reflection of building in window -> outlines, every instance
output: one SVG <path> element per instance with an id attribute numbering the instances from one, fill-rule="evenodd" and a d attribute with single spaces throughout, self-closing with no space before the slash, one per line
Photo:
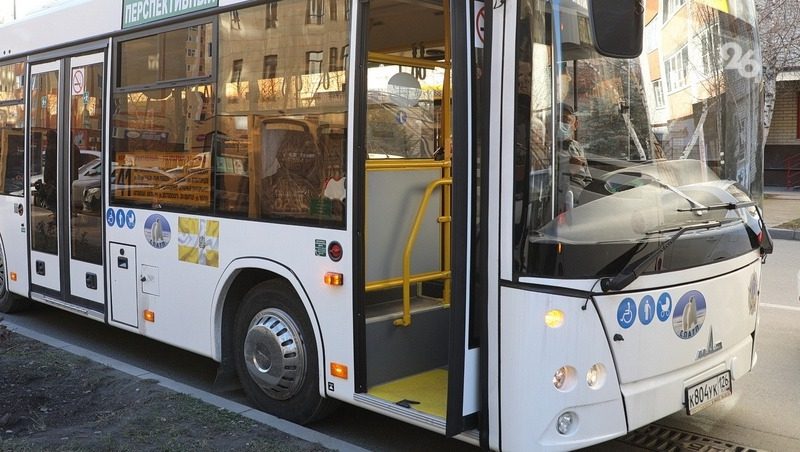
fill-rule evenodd
<path id="1" fill-rule="evenodd" d="M 710 75 L 721 69 L 721 57 L 719 47 L 719 36 L 720 32 L 718 23 L 714 23 L 698 34 L 696 38 L 699 41 L 698 46 L 702 56 L 702 73 Z"/>
<path id="2" fill-rule="evenodd" d="M 235 10 L 230 12 L 231 29 L 240 30 L 241 30 L 241 22 L 239 18 L 239 12 Z"/>
<path id="3" fill-rule="evenodd" d="M 662 0 L 663 10 L 663 17 L 665 24 L 669 19 L 669 18 L 677 12 L 686 2 L 686 0 Z"/>
<path id="4" fill-rule="evenodd" d="M 239 103 L 242 99 L 246 98 L 249 92 L 249 83 L 246 81 L 242 81 L 243 63 L 242 59 L 233 60 L 233 63 L 230 82 L 228 87 L 226 87 L 226 95 L 230 103 Z"/>
<path id="5" fill-rule="evenodd" d="M 330 20 L 334 21 L 338 20 L 337 0 L 330 0 L 329 9 Z"/>
<path id="6" fill-rule="evenodd" d="M 324 0 L 307 0 L 307 14 L 306 23 L 319 25 L 323 23 L 324 11 Z"/>
<path id="7" fill-rule="evenodd" d="M 342 47 L 342 54 L 341 56 L 342 60 L 342 64 L 341 66 L 346 72 L 349 68 L 349 46 L 346 46 Z"/>
<path id="8" fill-rule="evenodd" d="M 331 72 L 341 70 L 340 62 L 338 56 L 338 47 L 330 47 L 329 52 L 329 66 L 328 71 Z"/>
<path id="9" fill-rule="evenodd" d="M 265 55 L 263 59 L 262 79 L 272 79 L 276 77 L 278 59 L 277 55 L 271 54 L 273 55 Z"/>
<path id="10" fill-rule="evenodd" d="M 662 108 L 665 106 L 665 102 L 661 78 L 652 82 L 653 89 L 654 93 L 655 105 L 656 108 Z"/>
<path id="11" fill-rule="evenodd" d="M 672 56 L 665 61 L 667 80 L 668 92 L 673 92 L 681 89 L 687 86 L 687 78 L 689 61 L 688 52 L 688 46 L 685 45 Z"/>
<path id="12" fill-rule="evenodd" d="M 241 79 L 243 64 L 243 59 L 238 59 L 233 61 L 233 65 L 230 82 L 235 83 L 240 83 Z"/>
<path id="13" fill-rule="evenodd" d="M 306 74 L 317 74 L 322 72 L 322 63 L 324 56 L 322 51 L 310 51 L 306 52 L 307 60 L 307 65 Z"/>
<path id="14" fill-rule="evenodd" d="M 265 27 L 267 29 L 273 28 L 277 28 L 278 14 L 278 0 L 269 0 L 266 4 Z"/>

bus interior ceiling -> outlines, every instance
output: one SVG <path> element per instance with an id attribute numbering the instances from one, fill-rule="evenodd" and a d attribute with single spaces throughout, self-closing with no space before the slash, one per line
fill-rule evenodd
<path id="1" fill-rule="evenodd" d="M 440 1 L 414 0 L 378 0 L 370 2 L 368 26 L 368 51 L 390 54 L 398 53 L 410 56 L 413 47 L 421 44 L 430 49 L 436 48 L 441 49 L 444 44 L 445 5 Z M 432 50 L 431 55 L 440 55 Z"/>
<path id="2" fill-rule="evenodd" d="M 449 63 L 446 59 L 447 2 L 418 0 L 378 0 L 369 3 L 369 57 L 367 123 L 367 180 L 365 282 L 367 385 L 369 394 L 390 403 L 396 403 L 433 416 L 445 417 L 446 406 L 449 326 L 449 277 L 445 254 L 449 252 L 449 224 L 442 224 L 441 217 L 449 214 L 449 185 L 440 181 L 450 178 L 449 150 L 443 159 L 434 157 L 435 151 L 448 145 L 449 139 L 449 104 L 449 89 L 442 88 L 449 77 Z M 414 75 L 411 85 L 422 91 L 422 97 L 410 101 L 396 100 L 397 94 L 386 80 L 395 71 Z M 405 325 L 400 321 L 403 315 L 403 291 L 404 249 L 410 247 L 410 289 L 410 315 L 413 320 Z M 438 181 L 439 185 L 426 200 L 425 191 Z M 415 231 L 414 225 L 417 215 L 422 219 Z M 382 67 L 386 74 L 381 80 L 380 73 Z"/>

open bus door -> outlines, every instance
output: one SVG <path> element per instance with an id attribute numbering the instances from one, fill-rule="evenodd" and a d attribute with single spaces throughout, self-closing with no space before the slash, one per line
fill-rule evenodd
<path id="1" fill-rule="evenodd" d="M 356 297 L 357 320 L 363 322 L 356 334 L 358 368 L 356 400 L 419 425 L 454 436 L 477 426 L 479 403 L 478 344 L 470 322 L 472 297 L 473 208 L 474 190 L 470 172 L 473 164 L 471 66 L 472 51 L 466 37 L 471 22 L 472 4 L 451 5 L 447 2 L 413 2 L 390 0 L 372 0 L 360 22 L 367 43 L 362 55 L 365 69 L 359 83 L 359 102 L 363 109 L 360 153 L 362 206 L 363 253 L 358 272 L 363 279 Z"/>

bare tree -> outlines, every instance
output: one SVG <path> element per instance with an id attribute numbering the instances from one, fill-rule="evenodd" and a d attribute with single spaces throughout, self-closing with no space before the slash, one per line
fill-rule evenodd
<path id="1" fill-rule="evenodd" d="M 764 71 L 765 95 L 764 126 L 765 126 L 764 143 L 768 134 L 775 103 L 777 75 L 783 70 L 796 69 L 800 66 L 800 29 L 797 25 L 800 21 L 800 2 L 796 0 L 756 0 Z"/>

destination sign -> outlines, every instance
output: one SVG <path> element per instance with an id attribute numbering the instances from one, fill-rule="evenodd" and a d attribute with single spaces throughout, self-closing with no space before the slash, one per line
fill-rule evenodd
<path id="1" fill-rule="evenodd" d="M 218 0 L 123 0 L 123 8 L 122 29 L 129 28 L 170 18 L 218 6 Z"/>

